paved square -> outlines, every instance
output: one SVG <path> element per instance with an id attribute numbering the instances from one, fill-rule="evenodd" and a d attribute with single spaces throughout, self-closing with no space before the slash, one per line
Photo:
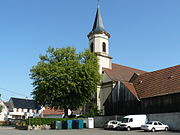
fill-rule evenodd
<path id="1" fill-rule="evenodd" d="M 78 130 L 74 129 L 70 130 L 34 130 L 30 131 L 24 130 L 17 130 L 13 128 L 4 127 L 0 127 L 0 135 L 156 135 L 154 134 L 161 135 L 180 135 L 180 132 L 169 132 L 171 131 L 165 132 L 154 132 L 156 133 L 150 132 L 145 132 L 140 130 L 126 131 L 116 131 L 100 129 L 97 128 L 93 129 L 84 129 Z"/>

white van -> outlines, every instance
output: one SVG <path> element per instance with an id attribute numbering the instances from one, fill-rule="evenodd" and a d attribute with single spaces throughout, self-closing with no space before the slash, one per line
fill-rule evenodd
<path id="1" fill-rule="evenodd" d="M 129 115 L 125 116 L 122 120 L 122 121 L 120 125 L 120 129 L 127 129 L 129 131 L 133 128 L 141 128 L 141 125 L 143 125 L 147 123 L 148 121 L 147 116 L 145 115 Z"/>

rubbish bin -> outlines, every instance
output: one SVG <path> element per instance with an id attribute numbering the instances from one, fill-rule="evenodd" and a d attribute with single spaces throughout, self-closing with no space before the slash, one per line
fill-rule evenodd
<path id="1" fill-rule="evenodd" d="M 54 121 L 56 122 L 55 127 L 55 129 L 62 129 L 62 121 Z"/>
<path id="2" fill-rule="evenodd" d="M 62 129 L 62 121 L 54 121 L 53 124 L 53 129 L 59 130 Z"/>
<path id="3" fill-rule="evenodd" d="M 83 120 L 73 120 L 72 123 L 72 128 L 75 129 L 82 129 L 83 127 Z"/>
<path id="4" fill-rule="evenodd" d="M 87 123 L 86 127 L 89 128 L 94 128 L 94 118 L 87 118 Z"/>
<path id="5" fill-rule="evenodd" d="M 78 120 L 79 122 L 79 129 L 83 129 L 84 124 L 83 126 L 83 120 Z"/>
<path id="6" fill-rule="evenodd" d="M 72 120 L 66 120 L 62 121 L 62 128 L 65 129 L 72 129 Z"/>
<path id="7" fill-rule="evenodd" d="M 79 129 L 79 125 L 78 127 L 79 121 L 77 120 L 73 120 L 72 123 L 72 129 Z"/>

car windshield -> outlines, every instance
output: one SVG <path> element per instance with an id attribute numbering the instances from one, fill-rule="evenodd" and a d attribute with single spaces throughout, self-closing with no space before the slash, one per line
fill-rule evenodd
<path id="1" fill-rule="evenodd" d="M 152 124 L 152 121 L 150 121 L 145 124 Z"/>
<path id="2" fill-rule="evenodd" d="M 128 118 L 123 118 L 122 123 L 128 123 Z"/>

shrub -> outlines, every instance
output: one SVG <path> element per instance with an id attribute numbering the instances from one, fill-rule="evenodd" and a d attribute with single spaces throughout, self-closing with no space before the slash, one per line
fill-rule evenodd
<path id="1" fill-rule="evenodd" d="M 26 119 L 26 124 L 29 125 L 50 125 L 55 121 L 71 120 L 78 119 L 76 118 L 29 118 L 31 119 Z"/>

